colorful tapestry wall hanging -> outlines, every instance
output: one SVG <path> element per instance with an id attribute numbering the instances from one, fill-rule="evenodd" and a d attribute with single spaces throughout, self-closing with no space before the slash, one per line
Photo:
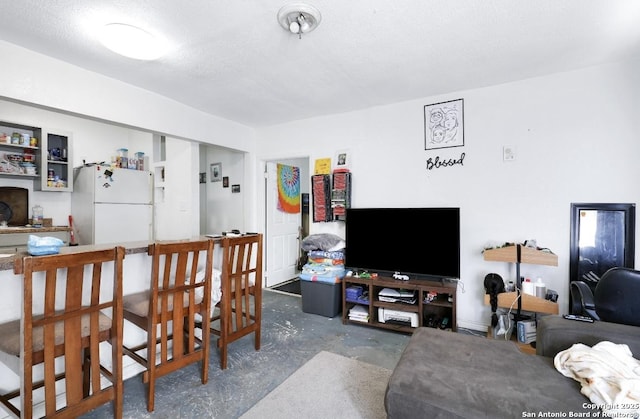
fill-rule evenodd
<path id="1" fill-rule="evenodd" d="M 297 167 L 279 164 L 277 164 L 277 176 L 278 198 L 278 209 L 286 213 L 300 213 L 300 169 Z"/>

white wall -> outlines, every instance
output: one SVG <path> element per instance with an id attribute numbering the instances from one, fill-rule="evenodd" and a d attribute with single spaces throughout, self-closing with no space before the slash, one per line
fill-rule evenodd
<path id="1" fill-rule="evenodd" d="M 634 161 L 640 147 L 636 138 L 639 103 L 638 62 L 615 64 L 481 89 L 460 92 L 361 111 L 295 122 L 255 131 L 247 127 L 192 109 L 169 99 L 1 41 L 0 54 L 22 64 L 0 66 L 0 98 L 48 110 L 89 121 L 111 123 L 142 132 L 152 132 L 246 151 L 243 192 L 245 229 L 261 231 L 259 166 L 266 160 L 303 156 L 315 158 L 332 157 L 337 150 L 350 149 L 352 160 L 354 206 L 394 205 L 399 206 L 461 206 L 462 219 L 461 278 L 465 288 L 459 286 L 459 325 L 481 329 L 489 322 L 489 308 L 482 305 L 482 277 L 492 271 L 507 277 L 514 269 L 506 264 L 483 262 L 480 249 L 489 241 L 521 241 L 532 238 L 559 254 L 559 267 L 523 266 L 523 275 L 542 276 L 549 287 L 559 291 L 561 309 L 566 311 L 568 286 L 569 208 L 570 202 L 637 202 L 640 193 L 633 183 L 640 171 Z M 434 152 L 424 151 L 423 105 L 464 97 L 465 111 L 465 147 Z M 458 157 L 463 150 L 466 154 L 463 166 L 426 171 L 428 157 Z M 66 217 L 69 204 L 65 194 L 51 194 L 49 209 Z M 20 123 L 31 116 L 25 108 L 12 113 L 14 103 L 0 119 Z M 502 145 L 515 145 L 518 159 L 508 163 L 502 161 Z M 331 231 L 341 233 L 340 223 L 312 224 L 311 232 Z M 63 119 L 52 121 L 52 126 L 71 131 Z M 199 229 L 199 216 L 190 219 L 191 231 Z M 2 180 L 2 185 L 26 182 Z M 192 181 L 192 169 L 183 180 Z M 305 132 L 306 139 L 301 142 L 299 132 Z M 53 223 L 64 223 L 56 216 Z M 104 149 L 116 146 L 109 142 Z M 82 151 L 74 159 L 82 159 Z"/>
<path id="2" fill-rule="evenodd" d="M 154 212 L 155 240 L 172 240 L 187 239 L 200 234 L 200 227 L 197 221 L 199 213 L 199 184 L 198 173 L 199 149 L 198 144 L 166 136 L 166 161 L 157 162 L 164 167 L 164 181 L 159 189 L 157 182 L 154 195 Z"/>
<path id="3" fill-rule="evenodd" d="M 205 189 L 206 201 L 203 215 L 206 233 L 218 234 L 235 229 L 242 231 L 248 231 L 245 227 L 246 191 L 247 185 L 244 180 L 245 169 L 244 164 L 245 153 L 242 153 L 222 147 L 212 146 L 204 147 L 206 159 L 199 170 L 206 173 L 206 180 Z M 213 163 L 221 163 L 222 177 L 229 177 L 228 187 L 223 187 L 223 181 L 211 182 L 211 171 L 209 166 Z M 232 193 L 232 185 L 240 184 L 240 193 Z"/>
<path id="4" fill-rule="evenodd" d="M 165 97 L 34 52 L 0 40 L 0 57 L 11 57 L 11 62 L 19 62 L 20 65 L 0 65 L 0 96 L 35 104 L 53 109 L 107 121 L 113 121 L 119 124 L 166 135 L 230 147 L 245 151 L 252 151 L 255 140 L 253 130 L 243 125 L 202 112 Z"/>
<path id="5" fill-rule="evenodd" d="M 74 133 L 75 147 L 85 143 L 76 136 L 75 127 L 86 124 L 86 139 L 90 140 L 90 149 L 75 151 L 74 164 L 81 162 L 82 157 L 87 157 L 88 161 L 102 159 L 115 148 L 120 148 L 123 142 L 137 141 L 138 135 L 160 134 L 179 139 L 223 146 L 247 152 L 247 161 L 255 164 L 255 157 L 251 155 L 255 145 L 255 133 L 253 129 L 200 111 L 162 96 L 19 47 L 0 40 L 0 57 L 11 57 L 12 62 L 20 62 L 20 66 L 0 65 L 0 100 L 6 100 L 8 108 L 16 107 L 17 111 L 7 114 L 0 108 L 0 120 L 37 126 L 43 125 L 39 114 L 33 114 L 37 109 L 50 111 L 56 115 L 46 122 L 48 126 L 64 129 Z M 46 211 L 54 215 L 54 224 L 65 224 L 70 208 L 69 198 L 63 193 L 36 192 L 35 201 L 42 201 Z M 255 212 L 255 168 L 245 167 L 245 177 L 248 181 L 243 196 L 246 229 L 255 229 L 257 216 Z M 188 219 L 190 231 L 199 231 L 197 192 L 190 201 L 196 215 Z M 5 180 L 1 178 L 2 184 L 24 187 L 33 182 Z M 110 125 L 117 135 L 108 135 L 101 124 Z M 193 174 L 189 171 L 182 180 L 190 182 Z M 129 146 L 130 152 L 145 151 Z M 197 171 L 198 161 L 196 156 L 195 165 Z M 134 131 L 119 131 L 130 128 Z"/>
<path id="6" fill-rule="evenodd" d="M 152 137 L 150 133 L 109 123 L 81 118 L 76 116 L 0 99 L 0 121 L 54 129 L 59 129 L 71 132 L 73 143 L 72 163 L 73 167 L 81 166 L 83 159 L 87 162 L 95 162 L 110 161 L 111 157 L 117 155 L 117 148 L 128 148 L 130 157 L 136 152 L 143 152 L 149 157 L 152 152 Z M 68 225 L 68 216 L 71 212 L 70 203 L 70 194 L 66 192 L 51 192 L 33 191 L 33 180 L 15 179 L 6 178 L 0 178 L 0 185 L 21 187 L 29 190 L 29 203 L 31 207 L 37 203 L 43 206 L 45 212 L 44 216 L 52 219 L 53 225 Z"/>
<path id="7" fill-rule="evenodd" d="M 561 311 L 568 311 L 568 297 L 570 204 L 574 202 L 639 202 L 640 190 L 634 183 L 640 176 L 640 165 L 635 161 L 640 152 L 640 143 L 637 138 L 640 109 L 638 102 L 640 83 L 635 75 L 640 68 L 639 62 L 627 62 L 455 93 L 355 112 L 294 122 L 259 130 L 258 155 L 268 155 L 274 150 L 303 150 L 314 159 L 333 156 L 337 150 L 350 149 L 353 178 L 352 202 L 354 207 L 385 206 L 455 206 L 461 208 L 461 283 L 458 289 L 458 325 L 484 331 L 490 320 L 490 309 L 483 305 L 483 277 L 490 272 L 497 272 L 506 279 L 514 279 L 516 269 L 510 264 L 483 261 L 481 251 L 488 242 L 520 242 L 535 238 L 540 246 L 551 248 L 559 257 L 559 267 L 522 265 L 522 275 L 543 278 L 548 287 L 558 291 Z M 465 147 L 425 151 L 423 109 L 425 105 L 464 98 Z M 462 151 L 466 154 L 463 166 L 426 170 L 427 158 L 459 158 Z M 310 233 L 329 232 L 344 235 L 343 223 L 313 223 Z M 502 162 L 503 145 L 515 146 L 517 153 L 516 161 Z M 305 142 L 301 144 L 299 132 L 305 132 Z M 391 244 L 394 238 L 381 238 Z"/>
<path id="8" fill-rule="evenodd" d="M 0 99 L 0 120 L 11 123 L 61 129 L 71 132 L 73 140 L 72 166 L 77 167 L 86 162 L 110 162 L 120 148 L 128 148 L 130 158 L 137 152 L 144 152 L 148 162 L 148 170 L 154 171 L 153 162 L 159 160 L 160 156 L 154 156 L 153 134 L 149 132 L 36 107 Z M 166 170 L 166 178 L 163 201 L 159 202 L 155 212 L 159 219 L 156 225 L 157 239 L 186 238 L 209 230 L 201 230 L 198 224 L 193 222 L 198 216 L 200 209 L 198 188 L 191 188 L 194 177 L 193 170 L 198 170 L 200 155 L 199 143 L 167 136 L 167 151 L 168 161 L 162 163 Z M 69 192 L 43 192 L 33 191 L 33 180 L 2 177 L 0 181 L 1 186 L 15 186 L 28 189 L 30 208 L 37 203 L 43 206 L 46 218 L 53 218 L 54 225 L 68 225 L 68 216 L 71 212 Z M 227 221 L 228 229 L 239 228 L 244 231 L 245 215 L 252 212 L 246 209 L 246 193 L 231 194 L 231 187 L 223 189 L 221 183 L 206 183 L 209 188 L 208 192 L 216 199 L 215 191 L 225 191 L 223 205 L 210 209 L 217 212 L 214 219 Z M 207 149 L 219 150 L 223 156 L 223 174 L 230 177 L 230 183 L 240 183 L 244 192 L 250 187 L 243 181 L 245 173 L 243 161 L 246 153 L 227 148 L 203 144 L 203 159 L 207 159 L 202 165 L 208 167 L 208 162 L 219 161 L 217 153 L 206 152 Z"/>

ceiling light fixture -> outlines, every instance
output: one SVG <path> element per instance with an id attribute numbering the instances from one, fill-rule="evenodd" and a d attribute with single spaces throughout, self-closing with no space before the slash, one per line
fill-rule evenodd
<path id="1" fill-rule="evenodd" d="M 130 58 L 142 60 L 155 60 L 164 54 L 165 50 L 164 43 L 156 37 L 142 29 L 131 25 L 119 23 L 112 23 L 104 26 L 100 38 L 103 45 L 109 49 L 119 54 Z"/>
<path id="2" fill-rule="evenodd" d="M 320 24 L 321 18 L 320 12 L 313 6 L 300 3 L 296 3 L 283 6 L 279 11 L 277 17 L 278 21 L 283 28 L 299 36 L 300 40 L 303 33 L 307 33 L 312 31 Z"/>

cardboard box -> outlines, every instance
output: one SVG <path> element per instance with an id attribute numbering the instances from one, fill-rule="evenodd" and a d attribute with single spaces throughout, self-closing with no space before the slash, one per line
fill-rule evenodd
<path id="1" fill-rule="evenodd" d="M 536 341 L 536 324 L 535 320 L 521 320 L 523 321 L 518 321 L 517 326 L 517 337 L 519 342 L 528 344 L 529 343 Z"/>
<path id="2" fill-rule="evenodd" d="M 342 283 L 326 283 L 314 281 L 300 280 L 301 288 L 302 309 L 304 313 L 318 314 L 327 317 L 333 318 L 341 312 L 341 297 Z"/>

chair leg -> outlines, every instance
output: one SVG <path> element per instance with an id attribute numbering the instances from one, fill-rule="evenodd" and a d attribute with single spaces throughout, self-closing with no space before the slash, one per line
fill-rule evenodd
<path id="1" fill-rule="evenodd" d="M 154 408 L 154 404 L 155 384 L 155 380 L 150 378 L 149 380 L 148 387 L 148 404 L 147 408 L 148 412 L 153 412 Z"/>
<path id="2" fill-rule="evenodd" d="M 219 307 L 220 311 L 220 318 L 219 323 L 220 330 L 217 345 L 220 351 L 220 361 L 221 369 L 223 370 L 227 368 L 227 338 L 232 321 L 231 317 L 230 302 L 225 302 L 224 295 Z"/>
<path id="3" fill-rule="evenodd" d="M 225 343 L 224 345 L 222 345 L 220 349 L 221 365 L 221 369 L 223 370 L 227 368 L 227 347 Z"/>
<path id="4" fill-rule="evenodd" d="M 255 333 L 254 340 L 255 338 L 255 349 L 256 351 L 260 350 L 260 341 L 261 337 L 260 328 L 258 325 L 257 327 L 254 333 Z"/>
<path id="5" fill-rule="evenodd" d="M 207 327 L 202 329 L 202 336 L 201 343 L 203 352 L 202 367 L 202 384 L 206 384 L 208 381 L 209 364 L 210 342 L 210 329 L 208 325 Z"/>
<path id="6" fill-rule="evenodd" d="M 148 361 L 147 362 L 147 370 L 145 373 L 148 382 L 147 383 L 148 394 L 147 407 L 148 412 L 154 412 L 155 392 L 155 386 L 156 354 L 156 345 L 155 328 L 152 328 L 151 333 L 148 333 L 147 354 Z"/>
<path id="7" fill-rule="evenodd" d="M 255 350 L 260 350 L 261 342 L 261 319 L 262 309 L 261 311 L 262 303 L 262 299 L 261 290 L 257 289 L 254 295 L 254 300 L 255 310 L 254 314 L 255 320 L 255 331 L 254 340 Z"/>
<path id="8" fill-rule="evenodd" d="M 226 330 L 222 329 L 221 330 L 221 334 L 218 340 L 218 346 L 220 351 L 220 355 L 221 369 L 223 370 L 227 368 L 227 347 L 226 334 Z"/>
<path id="9" fill-rule="evenodd" d="M 122 391 L 116 393 L 113 403 L 114 417 L 115 418 L 122 418 L 123 416 L 123 402 Z"/>
<path id="10" fill-rule="evenodd" d="M 120 350 L 120 353 L 112 356 L 112 372 L 114 379 L 113 385 L 114 389 L 114 395 L 113 406 L 114 418 L 123 418 L 123 401 L 124 397 L 123 390 L 124 385 L 122 377 L 123 374 L 122 369 L 122 358 L 124 356 Z M 119 355 L 119 359 L 115 358 Z"/>

